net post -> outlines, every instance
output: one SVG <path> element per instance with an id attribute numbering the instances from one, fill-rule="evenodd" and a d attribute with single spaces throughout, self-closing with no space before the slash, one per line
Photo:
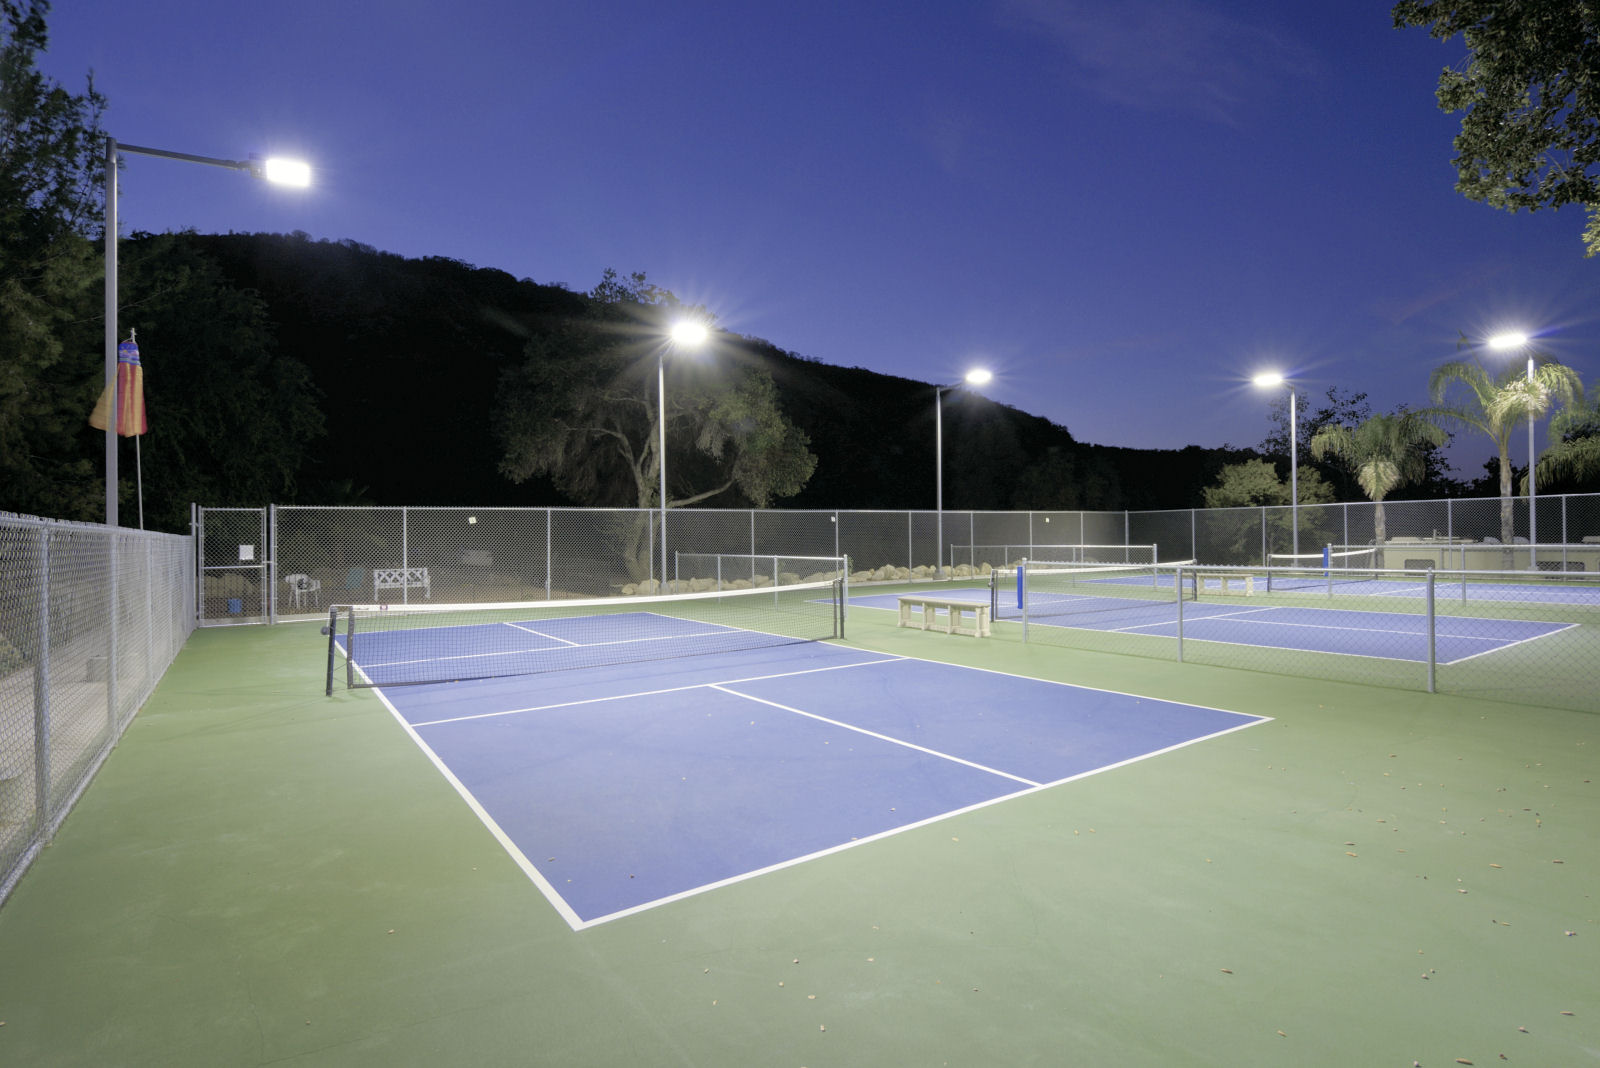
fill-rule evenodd
<path id="1" fill-rule="evenodd" d="M 333 690 L 336 650 L 337 616 L 337 606 L 329 606 L 329 619 L 327 628 L 328 640 L 326 680 L 325 696 L 332 696 Z"/>
<path id="2" fill-rule="evenodd" d="M 1021 616 L 1022 626 L 1022 640 L 1025 645 L 1029 640 L 1029 615 L 1025 593 L 1025 580 L 1026 562 L 1017 565 L 1017 591 L 1018 609 Z"/>
<path id="3" fill-rule="evenodd" d="M 353 607 L 347 614 L 345 657 L 346 663 L 347 688 L 355 688 L 354 652 L 355 614 Z"/>
<path id="4" fill-rule="evenodd" d="M 842 640 L 845 636 L 845 629 L 846 579 L 842 577 L 834 582 L 834 594 L 836 607 L 835 618 L 835 637 Z"/>

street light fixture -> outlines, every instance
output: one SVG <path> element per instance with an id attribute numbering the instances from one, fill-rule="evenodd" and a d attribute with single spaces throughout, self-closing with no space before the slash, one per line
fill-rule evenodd
<path id="1" fill-rule="evenodd" d="M 1299 552 L 1298 531 L 1297 447 L 1297 422 L 1296 413 L 1297 403 L 1293 385 L 1279 372 L 1265 372 L 1254 376 L 1252 383 L 1259 387 L 1268 388 L 1284 385 L 1288 387 L 1290 423 L 1291 469 L 1291 497 L 1292 551 L 1297 556 Z"/>
<path id="2" fill-rule="evenodd" d="M 685 319 L 673 324 L 667 339 L 659 346 L 657 353 L 658 389 L 658 448 L 661 561 L 661 592 L 665 592 L 668 573 L 667 564 L 668 560 L 666 526 L 667 505 L 666 452 L 666 415 L 664 369 L 664 360 L 667 350 L 696 349 L 706 342 L 709 332 L 707 327 L 699 321 Z"/>
<path id="3" fill-rule="evenodd" d="M 1530 570 L 1537 570 L 1537 534 L 1535 472 L 1536 463 L 1535 448 L 1535 416 L 1530 403 L 1528 414 L 1528 483 Z M 1486 343 L 1490 348 L 1499 351 L 1513 351 L 1527 348 L 1531 339 L 1524 333 L 1514 331 L 1491 336 Z M 1530 389 L 1530 402 L 1534 377 L 1534 358 L 1530 349 L 1527 359 L 1527 379 Z"/>
<path id="4" fill-rule="evenodd" d="M 936 489 L 937 533 L 937 562 L 936 575 L 941 578 L 945 577 L 944 558 L 942 485 L 943 479 L 942 446 L 942 394 L 963 385 L 980 386 L 992 381 L 992 372 L 983 368 L 975 368 L 967 372 L 962 381 L 943 386 L 936 386 Z"/>
<path id="5" fill-rule="evenodd" d="M 106 142 L 104 257 L 105 287 L 105 385 L 115 400 L 118 338 L 118 227 L 117 196 L 119 159 L 122 154 L 149 156 L 203 164 L 246 172 L 272 182 L 303 187 L 310 185 L 310 167 L 303 162 L 275 159 L 227 160 L 122 143 L 108 136 Z M 106 478 L 106 525 L 118 527 L 118 404 L 112 403 L 107 421 L 105 458 Z"/>

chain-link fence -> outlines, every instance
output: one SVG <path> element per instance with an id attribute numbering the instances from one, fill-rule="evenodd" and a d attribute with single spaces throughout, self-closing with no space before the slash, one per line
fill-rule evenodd
<path id="1" fill-rule="evenodd" d="M 830 511 L 674 509 L 667 513 L 664 540 L 660 512 L 635 509 L 284 506 L 264 509 L 196 509 L 196 526 L 203 548 L 202 623 L 226 623 L 318 613 L 332 603 L 478 603 L 596 597 L 655 591 L 665 575 L 671 590 L 677 553 L 849 558 L 852 581 L 914 581 L 937 578 L 940 566 L 1002 564 L 1001 555 L 1040 546 L 1125 544 L 1128 519 L 1123 513 L 1041 512 L 1023 513 Z"/>
<path id="2" fill-rule="evenodd" d="M 1267 563 L 1273 555 L 1382 543 L 1398 567 L 1432 556 L 1437 568 L 1600 570 L 1600 494 L 1540 498 L 1537 511 L 1538 546 L 1528 548 L 1529 512 L 1526 498 L 1340 504 L 1146 512 L 972 512 L 671 509 L 663 522 L 659 511 L 636 509 L 412 507 L 300 507 L 195 510 L 202 549 L 202 623 L 249 622 L 317 612 L 330 603 L 402 602 L 475 603 L 593 597 L 671 587 L 674 552 L 849 557 L 852 582 L 936 579 L 941 568 L 1003 566 L 1019 558 L 1117 562 L 1146 560 L 1090 548 L 1154 544 L 1155 560 L 1230 566 Z"/>
<path id="3" fill-rule="evenodd" d="M 0 901 L 6 896 L 32 858 L 47 841 L 195 627 L 194 549 L 191 538 L 0 514 Z"/>
<path id="4" fill-rule="evenodd" d="M 1256 576 L 1228 580 L 1228 571 L 1307 563 L 1325 548 L 1335 554 L 1370 545 L 1367 568 L 1437 576 L 1440 618 L 1471 613 L 1478 628 L 1538 619 L 1567 626 L 1528 642 L 1521 653 L 1435 660 L 1435 682 L 1454 692 L 1588 708 L 1600 687 L 1600 648 L 1593 644 L 1595 604 L 1546 602 L 1525 592 L 1567 576 L 1600 574 L 1600 494 L 1541 497 L 1532 525 L 1526 498 L 1340 504 L 1149 512 L 929 512 L 672 509 L 664 517 L 652 510 L 548 508 L 337 508 L 197 509 L 205 594 L 199 603 L 202 623 L 319 614 L 331 603 L 480 603 L 644 594 L 716 579 L 703 554 L 729 558 L 844 557 L 852 586 L 873 582 L 919 582 L 981 574 L 1021 558 L 1092 562 L 1197 561 L 1233 591 L 1250 586 Z M 1418 660 L 1411 656 L 1348 656 L 1276 645 L 1264 635 L 1179 645 L 1135 626 L 1074 628 L 1058 640 L 1082 648 L 1403 687 L 1418 687 Z M 1353 611 L 1416 615 L 1418 602 L 1389 594 Z M 1448 572 L 1465 573 L 1456 586 L 1479 591 L 1461 609 L 1444 584 Z M 777 568 L 804 577 L 813 569 L 797 564 Z M 683 554 L 698 554 L 691 573 L 682 569 Z M 1495 572 L 1507 572 L 1499 584 L 1476 581 Z M 1264 603 L 1258 599 L 1238 609 L 1248 616 Z"/>
<path id="5" fill-rule="evenodd" d="M 1194 560 L 1203 565 L 1264 565 L 1273 554 L 1311 553 L 1331 544 L 1337 548 L 1382 544 L 1403 558 L 1423 556 L 1438 547 L 1474 547 L 1467 555 L 1439 556 L 1437 566 L 1506 571 L 1536 566 L 1545 570 L 1600 570 L 1600 494 L 1542 496 L 1531 515 L 1527 497 L 1424 501 L 1354 502 L 1316 505 L 1126 512 L 1127 537 L 1115 539 L 1135 544 L 1155 543 L 1161 561 Z"/>

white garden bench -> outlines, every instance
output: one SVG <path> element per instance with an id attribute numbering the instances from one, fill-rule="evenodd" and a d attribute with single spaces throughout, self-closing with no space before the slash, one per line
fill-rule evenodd
<path id="1" fill-rule="evenodd" d="M 403 594 L 413 589 L 422 589 L 425 598 L 431 599 L 431 590 L 429 570 L 425 567 L 374 569 L 373 578 L 374 601 L 382 601 L 381 593 L 386 590 L 400 590 Z"/>

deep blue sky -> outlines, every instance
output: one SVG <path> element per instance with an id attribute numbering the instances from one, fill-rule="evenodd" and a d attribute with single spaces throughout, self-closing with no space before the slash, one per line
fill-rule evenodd
<path id="1" fill-rule="evenodd" d="M 111 103 L 106 130 L 125 142 L 205 155 L 300 154 L 317 169 L 314 189 L 296 193 L 193 164 L 132 157 L 123 175 L 122 230 L 303 231 L 411 256 L 440 255 L 586 291 L 607 267 L 635 271 L 716 313 L 723 327 L 826 362 L 942 382 L 981 362 L 1000 375 L 989 396 L 1067 426 L 1080 441 L 1141 447 L 1258 443 L 1269 431 L 1267 397 L 1246 379 L 1269 365 L 1292 372 L 1302 391 L 1366 390 L 1377 409 L 1425 404 L 1429 369 L 1457 356 L 1456 340 L 1518 323 L 1543 333 L 1543 347 L 1600 385 L 1599 260 L 1582 259 L 1578 210 L 1508 216 L 1458 196 L 1449 159 L 1458 118 L 1439 112 L 1432 97 L 1439 69 L 1462 59 L 1464 46 L 1392 29 L 1387 0 L 1284 4 L 1276 0 L 1014 0 L 764 3 L 503 0 L 231 3 L 202 0 L 69 0 L 53 10 L 46 71 L 77 90 L 91 68 Z M 1464 436 L 1452 454 L 1462 474 L 1477 474 L 1489 442 Z"/>

